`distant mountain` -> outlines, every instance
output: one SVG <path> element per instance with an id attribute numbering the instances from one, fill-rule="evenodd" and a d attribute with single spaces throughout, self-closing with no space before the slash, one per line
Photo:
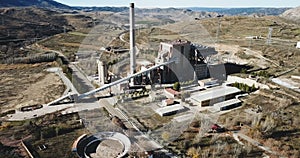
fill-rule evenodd
<path id="1" fill-rule="evenodd" d="M 154 8 L 152 9 L 136 9 L 136 14 L 139 15 L 143 15 L 146 17 L 155 17 L 159 19 L 168 19 L 168 18 L 173 20 L 176 21 L 192 20 L 196 19 L 209 18 L 217 17 L 218 13 L 208 12 L 200 11 L 202 12 L 197 11 L 193 11 L 188 9 L 170 8 Z"/>
<path id="2" fill-rule="evenodd" d="M 0 7 L 24 7 L 33 6 L 45 8 L 56 8 L 65 9 L 69 9 L 72 8 L 68 6 L 57 2 L 53 0 L 0 0 Z"/>
<path id="3" fill-rule="evenodd" d="M 216 17 L 219 15 L 217 13 L 209 12 L 196 12 L 188 9 L 170 8 L 154 8 L 150 9 L 142 8 L 136 8 L 135 10 L 135 14 L 136 24 L 151 26 L 162 25 L 176 22 L 181 21 L 195 20 L 199 20 L 205 18 L 211 18 Z M 102 20 L 104 20 L 108 22 L 122 24 L 128 24 L 129 10 L 128 8 L 124 10 L 124 11 L 113 14 L 111 16 L 107 16 Z"/>
<path id="4" fill-rule="evenodd" d="M 279 15 L 286 11 L 287 10 L 291 8 L 208 8 L 194 7 L 190 7 L 192 8 L 187 8 L 195 11 L 203 11 L 212 12 L 216 12 L 220 14 L 231 15 L 250 15 L 254 14 L 267 15 Z"/>
<path id="5" fill-rule="evenodd" d="M 121 12 L 126 10 L 130 10 L 129 9 L 128 7 L 85 7 L 75 6 L 71 8 L 75 10 L 80 10 L 88 12 L 93 11 L 104 11 L 117 12 Z"/>
<path id="6" fill-rule="evenodd" d="M 286 11 L 282 14 L 280 16 L 286 19 L 293 21 L 297 23 L 300 23 L 300 6 L 295 8 L 294 8 Z"/>
<path id="7" fill-rule="evenodd" d="M 65 9 L 80 10 L 88 12 L 93 11 L 102 11 L 121 12 L 130 8 L 126 7 L 90 7 L 72 6 L 72 7 L 55 1 L 53 0 L 0 0 L 0 8 L 7 7 L 30 7 L 35 6 L 41 8 L 46 8 Z"/>

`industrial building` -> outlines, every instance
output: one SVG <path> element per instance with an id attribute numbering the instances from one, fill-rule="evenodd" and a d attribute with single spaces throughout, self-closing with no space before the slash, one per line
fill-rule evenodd
<path id="1" fill-rule="evenodd" d="M 98 74 L 99 78 L 98 79 L 100 84 L 103 85 L 106 81 L 107 83 L 108 73 L 108 69 L 107 64 L 103 61 L 97 60 L 98 68 Z"/>
<path id="2" fill-rule="evenodd" d="M 169 65 L 163 66 L 159 74 L 161 83 L 173 83 L 177 81 L 183 81 L 207 78 L 209 76 L 208 72 L 208 68 L 207 64 L 211 56 L 217 54 L 214 48 L 193 44 L 189 41 L 178 40 L 171 42 L 161 42 L 160 45 L 158 55 L 155 61 L 155 64 L 159 64 L 174 60 L 175 62 Z"/>
<path id="3" fill-rule="evenodd" d="M 193 104 L 204 107 L 205 106 L 213 105 L 216 103 L 222 102 L 222 101 L 234 98 L 236 98 L 234 97 L 242 91 L 235 87 L 223 86 L 219 86 L 217 87 L 211 88 L 206 90 L 195 93 L 193 93 L 189 99 Z"/>
<path id="4" fill-rule="evenodd" d="M 217 86 L 219 85 L 219 83 L 217 79 L 209 78 L 207 79 L 199 80 L 198 83 L 200 87 L 205 87 L 205 88 Z"/>
<path id="5" fill-rule="evenodd" d="M 168 106 L 160 108 L 159 108 L 156 110 L 155 110 L 157 114 L 159 114 L 161 116 L 166 116 L 174 114 L 176 114 L 176 113 L 181 111 L 185 109 L 185 107 L 179 104 L 175 104 L 175 105 Z"/>
<path id="6" fill-rule="evenodd" d="M 98 70 L 99 80 L 100 84 L 108 83 L 110 84 L 105 85 L 101 88 L 88 93 L 81 96 L 89 95 L 110 86 L 118 83 L 122 83 L 128 79 L 130 80 L 128 86 L 141 85 L 153 84 L 158 83 L 162 84 L 167 83 L 172 83 L 180 81 L 196 81 L 196 80 L 208 78 L 209 76 L 213 76 L 217 80 L 212 80 L 208 82 L 203 83 L 204 85 L 211 84 L 215 84 L 215 82 L 221 83 L 223 81 L 213 75 L 219 75 L 223 77 L 227 75 L 222 73 L 223 71 L 216 71 L 219 73 L 215 73 L 214 69 L 218 69 L 220 64 L 212 63 L 210 57 L 217 54 L 217 52 L 213 47 L 209 47 L 201 45 L 191 43 L 190 41 L 182 40 L 177 40 L 170 42 L 161 42 L 159 47 L 157 59 L 156 57 L 155 61 L 154 66 L 148 67 L 144 67 L 144 69 L 138 73 L 136 73 L 136 56 L 135 35 L 134 28 L 135 24 L 134 19 L 134 4 L 131 2 L 130 7 L 130 71 L 129 73 L 131 77 L 126 77 L 119 80 L 117 82 L 109 83 L 110 80 L 108 73 L 107 66 L 104 62 L 98 61 Z M 165 91 L 167 98 L 172 98 L 180 96 L 180 92 L 173 91 L 172 89 L 165 89 Z M 207 103 L 202 103 L 204 101 L 200 101 L 202 105 L 204 105 Z M 208 73 L 212 70 L 212 74 Z M 222 64 L 221 66 L 223 69 L 224 67 Z M 126 83 L 125 87 L 122 88 L 126 88 Z"/>
<path id="7" fill-rule="evenodd" d="M 220 111 L 229 110 L 237 107 L 241 105 L 242 102 L 238 99 L 229 99 L 231 100 L 227 100 L 222 102 L 217 103 L 213 105 L 216 111 Z"/>
<path id="8" fill-rule="evenodd" d="M 178 82 L 179 81 L 195 81 L 201 79 L 205 79 L 212 75 L 208 72 L 211 70 L 214 74 L 214 69 L 219 67 L 212 64 L 208 64 L 210 60 L 211 56 L 217 54 L 214 48 L 195 44 L 193 44 L 189 41 L 178 40 L 171 42 L 161 42 L 159 48 L 157 57 L 154 65 L 160 65 L 165 63 L 172 62 L 164 65 L 135 77 L 135 78 L 130 81 L 131 85 L 143 85 L 157 83 L 161 84 Z M 107 69 L 107 65 L 104 62 L 98 61 L 98 68 L 99 80 L 100 84 L 107 83 L 109 78 Z M 136 65 L 137 65 L 135 57 L 131 55 L 130 58 L 130 74 L 134 74 L 136 71 Z M 138 64 L 143 68 L 141 71 L 148 69 L 144 66 L 143 66 L 145 62 Z M 134 54 L 136 48 L 132 47 L 131 54 Z M 222 81 L 217 78 L 217 82 Z M 215 80 L 210 81 L 215 83 Z M 148 66 L 152 64 L 147 63 Z M 225 76 L 222 73 L 221 76 Z"/>

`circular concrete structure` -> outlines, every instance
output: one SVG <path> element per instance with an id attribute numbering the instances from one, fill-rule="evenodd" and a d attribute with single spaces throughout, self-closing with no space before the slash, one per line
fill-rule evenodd
<path id="1" fill-rule="evenodd" d="M 89 155 L 93 158 L 103 158 L 114 157 L 118 157 L 124 150 L 124 145 L 120 142 L 117 140 L 109 139 L 108 139 L 100 141 L 99 139 L 100 142 L 97 147 L 96 149 L 96 153 L 93 153 Z"/>
<path id="2" fill-rule="evenodd" d="M 125 156 L 129 150 L 131 145 L 131 143 L 128 137 L 123 134 L 114 132 L 101 132 L 96 134 L 82 139 L 78 142 L 76 151 L 79 157 L 89 158 L 120 157 L 118 158 Z"/>

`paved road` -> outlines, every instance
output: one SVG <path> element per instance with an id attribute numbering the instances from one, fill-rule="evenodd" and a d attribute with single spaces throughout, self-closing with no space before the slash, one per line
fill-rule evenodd
<path id="1" fill-rule="evenodd" d="M 29 119 L 36 117 L 41 116 L 52 113 L 68 108 L 73 106 L 73 104 L 60 104 L 62 105 L 52 106 L 44 106 L 43 108 L 31 111 L 26 112 L 16 111 L 16 113 L 11 115 L 7 115 L 9 116 L 7 120 L 14 121 L 19 121 Z"/>
<path id="2" fill-rule="evenodd" d="M 69 66 L 72 70 L 72 78 L 73 76 L 72 80 L 74 85 L 77 89 L 79 93 L 82 93 L 90 91 L 95 89 L 94 85 L 93 85 L 83 73 L 82 71 L 78 69 L 78 67 L 74 64 L 70 63 L 72 64 L 69 64 Z"/>
<path id="3" fill-rule="evenodd" d="M 129 32 L 130 31 L 127 31 L 123 32 L 121 35 L 120 33 L 119 39 L 125 43 L 130 43 L 124 39 L 125 34 Z"/>
<path id="4" fill-rule="evenodd" d="M 24 112 L 20 111 L 16 111 L 16 113 L 11 115 L 7 115 L 10 116 L 6 119 L 13 121 L 16 121 L 30 119 L 36 117 L 41 116 L 59 111 L 62 111 L 62 113 L 68 113 L 77 112 L 85 110 L 90 110 L 102 107 L 98 103 L 96 98 L 94 96 L 84 99 L 77 103 L 68 103 L 56 105 L 43 105 L 43 108 L 31 111 Z M 94 89 L 94 87 L 82 73 L 77 69 L 75 65 L 71 64 L 69 65 L 72 69 L 74 73 L 73 72 L 73 77 L 76 78 L 84 89 L 88 91 Z M 50 68 L 52 69 L 48 69 L 48 71 L 57 73 L 61 78 L 67 87 L 67 89 L 71 89 L 72 92 L 77 93 L 78 93 L 77 89 L 75 88 L 73 84 L 62 72 L 59 68 Z"/>
<path id="5" fill-rule="evenodd" d="M 63 81 L 67 88 L 67 90 L 71 90 L 72 93 L 74 93 L 78 94 L 78 91 L 77 90 L 72 83 L 65 75 L 62 71 L 62 69 L 58 67 L 54 67 L 52 68 L 48 68 L 47 71 L 50 72 L 56 73 L 62 80 Z"/>

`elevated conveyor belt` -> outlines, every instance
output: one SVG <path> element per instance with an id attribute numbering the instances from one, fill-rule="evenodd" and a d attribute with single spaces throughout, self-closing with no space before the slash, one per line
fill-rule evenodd
<path id="1" fill-rule="evenodd" d="M 156 65 L 147 69 L 134 74 L 130 75 L 126 77 L 110 83 L 102 86 L 98 88 L 88 92 L 81 94 L 75 93 L 77 94 L 69 94 L 61 97 L 47 104 L 47 106 L 51 105 L 56 104 L 64 100 L 65 99 L 69 98 L 71 99 L 75 99 L 75 101 L 77 101 L 89 96 L 93 95 L 101 91 L 111 87 L 119 84 L 125 81 L 127 81 L 133 78 L 142 74 L 158 68 L 162 66 L 170 64 L 176 61 L 172 60 L 158 65 Z"/>
<path id="2" fill-rule="evenodd" d="M 133 74 L 121 79 L 110 83 L 102 86 L 96 89 L 79 95 L 78 98 L 79 100 L 88 96 L 93 95 L 96 93 L 108 88 L 109 88 L 115 85 L 122 83 L 122 82 L 130 80 L 130 79 L 140 75 L 144 73 L 148 72 L 157 68 L 161 66 L 167 65 L 172 63 L 175 61 L 169 61 L 158 65 L 156 65 L 147 69 L 134 74 Z"/>

